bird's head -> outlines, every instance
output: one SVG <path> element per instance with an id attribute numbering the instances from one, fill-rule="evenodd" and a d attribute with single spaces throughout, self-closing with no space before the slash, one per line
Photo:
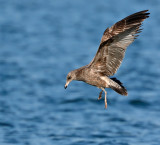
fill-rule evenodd
<path id="1" fill-rule="evenodd" d="M 70 72 L 69 72 L 66 79 L 66 83 L 64 87 L 66 89 L 69 84 L 72 80 L 76 80 L 76 74 L 75 70 Z"/>

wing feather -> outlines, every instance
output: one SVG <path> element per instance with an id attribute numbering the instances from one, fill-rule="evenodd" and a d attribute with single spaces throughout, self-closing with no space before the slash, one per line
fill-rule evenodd
<path id="1" fill-rule="evenodd" d="M 123 19 L 115 24 L 110 28 L 108 28 L 104 31 L 100 44 L 114 36 L 132 27 L 133 26 L 135 26 L 142 22 L 143 20 L 149 17 L 149 15 L 148 17 L 149 13 L 145 13 L 149 10 L 143 10 L 145 11 L 141 11 L 133 14 Z"/>
<path id="2" fill-rule="evenodd" d="M 148 11 L 146 10 L 134 14 L 127 17 L 113 25 L 111 28 L 107 28 L 104 33 L 98 50 L 95 57 L 94 58 L 88 66 L 91 67 L 92 70 L 97 73 L 101 73 L 104 75 L 111 76 L 115 74 L 118 69 L 124 57 L 126 49 L 137 37 L 138 36 L 137 34 L 141 32 L 141 28 L 140 30 L 141 25 L 145 18 L 148 18 L 149 13 L 145 13 Z"/>

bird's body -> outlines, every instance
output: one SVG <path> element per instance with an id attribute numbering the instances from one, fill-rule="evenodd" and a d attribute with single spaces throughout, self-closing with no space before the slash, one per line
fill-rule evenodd
<path id="1" fill-rule="evenodd" d="M 127 91 L 120 81 L 115 78 L 109 78 L 109 77 L 114 75 L 118 69 L 124 57 L 126 49 L 136 38 L 138 36 L 137 33 L 140 33 L 141 30 L 140 27 L 144 19 L 148 18 L 149 13 L 147 13 L 148 10 L 138 12 L 127 17 L 118 22 L 111 27 L 105 30 L 101 40 L 99 48 L 95 56 L 91 62 L 87 65 L 72 71 L 67 75 L 67 80 L 65 86 L 66 89 L 68 85 L 72 80 L 76 80 L 85 82 L 93 86 L 95 86 L 103 90 L 100 92 L 99 98 L 100 100 L 103 91 L 105 92 L 105 109 L 107 106 L 107 98 L 106 100 L 107 93 L 104 88 L 110 88 L 122 95 L 128 95 Z"/>
<path id="2" fill-rule="evenodd" d="M 89 68 L 91 67 L 85 66 L 82 67 L 73 71 L 76 75 L 76 80 L 78 81 L 82 81 L 89 84 L 93 86 L 95 86 L 99 88 L 109 88 L 109 85 L 111 81 L 111 79 L 106 76 L 97 74 L 98 73 L 94 73 L 94 71 L 91 71 L 93 70 Z"/>

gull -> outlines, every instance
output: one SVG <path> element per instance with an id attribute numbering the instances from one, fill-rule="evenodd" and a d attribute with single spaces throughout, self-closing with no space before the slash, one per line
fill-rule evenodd
<path id="1" fill-rule="evenodd" d="M 122 95 L 126 96 L 128 95 L 127 90 L 120 81 L 116 78 L 109 78 L 112 76 L 116 73 L 121 64 L 125 54 L 125 52 L 128 46 L 135 40 L 142 29 L 141 28 L 142 22 L 147 18 L 148 18 L 150 13 L 146 12 L 149 10 L 145 10 L 133 14 L 119 21 L 109 28 L 107 28 L 104 32 L 97 52 L 95 56 L 91 62 L 89 64 L 74 70 L 68 73 L 65 86 L 65 90 L 66 89 L 69 83 L 73 80 L 82 81 L 89 84 L 93 86 L 95 86 L 101 89 L 101 91 L 99 95 L 98 100 L 102 98 L 102 92 L 106 93 L 105 94 L 104 103 L 105 101 L 105 108 L 107 108 L 107 92 L 104 88 L 110 88 Z"/>

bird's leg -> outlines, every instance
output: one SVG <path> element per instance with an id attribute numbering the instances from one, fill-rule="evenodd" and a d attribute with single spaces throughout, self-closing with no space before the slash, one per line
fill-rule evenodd
<path id="1" fill-rule="evenodd" d="M 102 96 L 103 89 L 99 94 L 98 100 L 99 100 L 103 97 Z"/>
<path id="2" fill-rule="evenodd" d="M 105 108 L 107 108 L 107 93 L 105 89 L 104 88 L 100 88 L 104 91 L 105 95 L 105 101 L 104 99 L 105 104 Z"/>

